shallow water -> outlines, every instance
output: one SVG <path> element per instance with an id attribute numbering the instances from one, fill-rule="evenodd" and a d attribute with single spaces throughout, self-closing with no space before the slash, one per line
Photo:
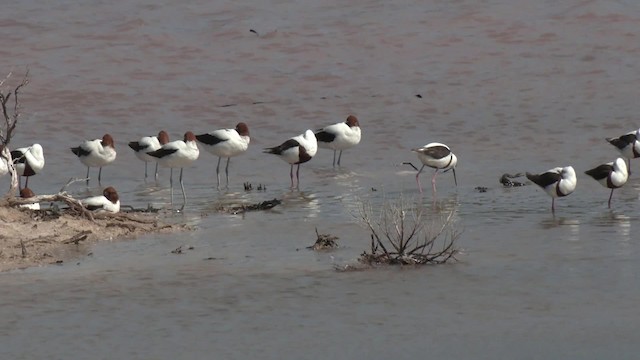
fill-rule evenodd
<path id="1" fill-rule="evenodd" d="M 165 206 L 169 199 L 168 170 L 162 170 L 159 182 L 144 182 L 142 166 L 125 144 L 165 128 L 175 140 L 188 130 L 200 133 L 246 121 L 253 135 L 248 153 L 232 160 L 230 191 L 214 190 L 216 158 L 204 151 L 195 165 L 184 172 L 189 202 L 185 212 L 172 217 L 196 226 L 195 232 L 149 236 L 133 241 L 100 243 L 89 256 L 66 264 L 1 274 L 0 330 L 3 358 L 124 358 L 131 359 L 218 358 L 379 358 L 420 356 L 454 358 L 633 358 L 640 348 L 635 338 L 639 322 L 632 316 L 639 294 L 639 245 L 633 229 L 638 226 L 639 164 L 625 187 L 615 191 L 612 210 L 607 209 L 608 190 L 581 174 L 592 166 L 615 159 L 617 152 L 603 140 L 639 127 L 637 99 L 640 9 L 634 1 L 460 1 L 333 2 L 241 2 L 61 1 L 52 6 L 29 0 L 4 5 L 0 25 L 0 37 L 12 45 L 0 49 L 1 68 L 20 74 L 28 65 L 32 81 L 23 93 L 23 117 L 13 146 L 41 142 L 47 155 L 44 172 L 29 181 L 36 194 L 55 192 L 71 177 L 83 177 L 86 171 L 67 149 L 83 140 L 112 133 L 119 154 L 115 165 L 103 168 L 103 184 L 117 187 L 124 204 Z M 410 202 L 420 201 L 435 215 L 455 208 L 462 252 L 458 263 L 435 267 L 336 273 L 332 266 L 352 263 L 369 244 L 369 237 L 353 216 L 362 200 L 378 204 L 401 195 Z M 289 191 L 288 164 L 260 152 L 308 129 L 344 120 L 350 112 L 359 117 L 363 130 L 363 143 L 343 154 L 343 168 L 331 168 L 332 152 L 322 151 L 301 168 L 301 191 Z M 555 216 L 550 213 L 550 198 L 535 185 L 503 190 L 497 181 L 502 172 L 540 172 L 559 165 L 574 165 L 579 176 L 576 193 L 557 201 Z M 430 170 L 421 177 L 426 194 L 418 198 L 414 174 L 402 161 L 417 161 L 408 149 L 434 141 L 447 143 L 459 157 L 457 188 L 450 174 L 440 174 L 435 202 L 429 188 Z M 284 204 L 271 211 L 225 216 L 214 211 L 220 204 L 249 203 L 280 197 Z M 318 254 L 304 249 L 315 240 L 314 228 L 340 236 L 340 250 Z M 268 186 L 266 191 L 243 192 L 244 181 Z M 100 192 L 75 183 L 69 190 L 77 195 Z M 184 254 L 170 253 L 182 245 Z"/>

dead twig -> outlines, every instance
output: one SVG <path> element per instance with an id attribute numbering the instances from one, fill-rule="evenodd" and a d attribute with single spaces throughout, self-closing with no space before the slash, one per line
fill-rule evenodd
<path id="1" fill-rule="evenodd" d="M 87 239 L 88 235 L 92 233 L 92 231 L 88 230 L 86 230 L 81 232 L 66 240 L 62 241 L 63 244 L 69 244 L 74 243 L 72 244 L 78 245 L 80 241 L 83 241 Z"/>
<path id="2" fill-rule="evenodd" d="M 308 246 L 307 249 L 311 249 L 315 251 L 321 251 L 334 249 L 338 247 L 337 240 L 340 239 L 336 236 L 329 234 L 319 234 L 317 227 L 316 226 L 315 230 L 317 238 L 315 242 L 312 246 Z"/>
<path id="3" fill-rule="evenodd" d="M 425 209 L 419 204 L 413 207 L 408 206 L 401 197 L 397 202 L 385 201 L 380 208 L 378 217 L 374 218 L 374 214 L 370 204 L 363 201 L 357 216 L 371 234 L 370 251 L 365 251 L 360 255 L 359 262 L 366 265 L 386 264 L 397 265 L 441 264 L 455 258 L 457 251 L 455 244 L 461 233 L 455 229 L 455 209 L 438 217 L 429 224 L 425 218 Z M 435 246 L 440 243 L 443 246 Z"/>

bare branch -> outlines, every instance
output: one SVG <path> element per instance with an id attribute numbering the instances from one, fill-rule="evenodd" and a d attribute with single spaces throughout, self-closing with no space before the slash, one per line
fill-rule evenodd
<path id="1" fill-rule="evenodd" d="M 455 244 L 460 234 L 454 228 L 455 210 L 451 210 L 443 216 L 437 216 L 428 227 L 424 222 L 424 208 L 419 204 L 414 207 L 409 207 L 401 196 L 396 202 L 384 201 L 379 211 L 379 216 L 376 221 L 371 221 L 372 207 L 368 202 L 362 202 L 359 208 L 358 218 L 371 233 L 370 253 L 364 251 L 358 260 L 364 264 L 402 264 L 409 265 L 432 264 L 441 264 L 455 258 L 454 256 L 457 252 Z M 387 251 L 385 245 L 393 247 L 393 252 Z"/>

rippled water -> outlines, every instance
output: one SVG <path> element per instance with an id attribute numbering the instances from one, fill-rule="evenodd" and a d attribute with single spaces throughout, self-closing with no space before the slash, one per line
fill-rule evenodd
<path id="1" fill-rule="evenodd" d="M 4 358 L 172 359 L 177 358 L 352 358 L 425 357 L 464 358 L 633 358 L 638 351 L 636 318 L 640 248 L 633 228 L 638 226 L 639 163 L 626 186 L 614 193 L 613 210 L 606 209 L 608 191 L 582 173 L 618 155 L 603 139 L 637 128 L 640 104 L 637 100 L 640 9 L 633 1 L 428 1 L 294 2 L 126 1 L 59 1 L 51 5 L 29 0 L 4 4 L 0 18 L 0 71 L 14 70 L 16 78 L 28 65 L 32 81 L 23 93 L 23 115 L 14 146 L 41 142 L 47 155 L 45 171 L 29 181 L 36 193 L 55 192 L 72 176 L 84 176 L 85 170 L 68 149 L 83 140 L 112 133 L 119 153 L 115 164 L 103 170 L 103 184 L 117 187 L 125 204 L 165 206 L 169 195 L 166 169 L 158 183 L 142 181 L 142 167 L 125 143 L 165 128 L 175 140 L 188 130 L 200 133 L 246 121 L 253 135 L 248 153 L 231 161 L 231 189 L 223 192 L 214 191 L 216 158 L 205 152 L 184 175 L 189 201 L 186 213 L 173 216 L 196 226 L 197 231 L 98 244 L 89 256 L 63 265 L 0 274 L 0 336 Z M 410 201 L 421 201 L 435 214 L 455 208 L 462 233 L 460 262 L 447 266 L 336 273 L 332 265 L 350 263 L 368 246 L 368 235 L 353 217 L 359 202 L 398 198 L 401 194 Z M 364 132 L 361 145 L 344 153 L 342 169 L 331 168 L 332 153 L 323 151 L 301 169 L 301 191 L 289 191 L 289 165 L 260 151 L 304 130 L 344 120 L 351 112 L 359 117 Z M 430 172 L 424 174 L 425 195 L 418 199 L 414 175 L 402 161 L 417 161 L 408 149 L 433 141 L 448 143 L 459 157 L 457 189 L 450 174 L 439 175 L 437 200 L 428 191 Z M 557 201 L 555 217 L 550 212 L 550 198 L 535 186 L 503 190 L 497 181 L 502 172 L 540 172 L 559 165 L 574 165 L 579 176 L 576 193 Z M 219 204 L 262 201 L 276 197 L 285 201 L 273 211 L 223 216 L 214 211 Z M 314 241 L 314 228 L 340 236 L 341 249 L 320 255 L 303 249 Z M 268 186 L 266 191 L 243 192 L 244 181 Z M 78 184 L 70 190 L 81 196 L 89 192 Z M 181 256 L 170 252 L 181 245 L 185 250 Z"/>

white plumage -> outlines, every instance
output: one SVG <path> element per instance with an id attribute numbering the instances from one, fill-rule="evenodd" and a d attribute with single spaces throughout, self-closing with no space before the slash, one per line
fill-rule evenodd
<path id="1" fill-rule="evenodd" d="M 159 149 L 163 145 L 169 142 L 169 137 L 167 133 L 162 129 L 157 136 L 150 136 L 142 137 L 140 140 L 136 141 L 129 142 L 128 146 L 133 149 L 135 154 L 137 158 L 145 162 L 145 180 L 147 177 L 147 166 L 148 162 L 156 162 L 155 175 L 156 180 L 158 176 L 158 163 L 155 161 L 158 159 L 147 154 Z"/>
<path id="2" fill-rule="evenodd" d="M 101 178 L 101 173 L 102 167 L 111 164 L 116 158 L 116 153 L 112 136 L 109 134 L 105 134 L 102 139 L 88 140 L 83 142 L 77 147 L 71 148 L 71 150 L 87 168 L 87 186 L 89 183 L 89 171 L 91 167 L 99 167 L 98 181 L 100 184 Z"/>
<path id="3" fill-rule="evenodd" d="M 28 181 L 30 177 L 38 173 L 43 169 L 45 162 L 42 145 L 38 144 L 33 144 L 32 146 L 15 149 L 11 153 L 12 158 L 17 174 L 21 176 L 27 177 L 25 184 L 25 188 L 28 187 Z"/>
<path id="4" fill-rule="evenodd" d="M 265 153 L 273 154 L 278 156 L 283 160 L 291 165 L 290 174 L 292 188 L 294 187 L 293 172 L 293 165 L 297 164 L 298 165 L 296 173 L 297 185 L 299 188 L 299 174 L 300 164 L 304 163 L 312 159 L 316 153 L 318 147 L 316 138 L 314 132 L 309 129 L 305 133 L 291 138 L 278 146 L 264 149 Z"/>
<path id="5" fill-rule="evenodd" d="M 606 163 L 598 166 L 585 172 L 588 175 L 595 179 L 603 186 L 611 189 L 611 191 L 608 202 L 608 206 L 610 209 L 612 196 L 615 189 L 623 186 L 628 181 L 628 171 L 626 163 L 623 158 L 617 158 L 615 161 Z"/>
<path id="6" fill-rule="evenodd" d="M 435 194 L 436 190 L 436 176 L 439 170 L 443 172 L 450 170 L 453 172 L 455 185 L 457 185 L 457 180 L 455 170 L 457 163 L 457 156 L 451 152 L 450 148 L 446 145 L 441 143 L 433 142 L 418 148 L 411 149 L 416 152 L 419 160 L 421 161 L 423 165 L 419 170 L 416 176 L 416 181 L 420 192 L 422 193 L 422 188 L 418 177 L 426 165 L 427 166 L 436 169 L 432 178 L 432 189 Z"/>
<path id="7" fill-rule="evenodd" d="M 577 179 L 575 171 L 572 166 L 568 166 L 564 167 L 556 167 L 540 174 L 525 173 L 527 178 L 542 188 L 552 199 L 552 212 L 555 212 L 555 198 L 567 196 L 573 192 L 577 185 Z"/>
<path id="8" fill-rule="evenodd" d="M 220 185 L 219 169 L 222 158 L 227 158 L 227 162 L 225 168 L 227 188 L 229 184 L 229 177 L 228 173 L 230 158 L 243 154 L 248 148 L 250 141 L 249 127 L 243 122 L 237 124 L 236 129 L 220 129 L 204 134 L 196 135 L 197 142 L 208 152 L 219 157 L 216 169 L 217 181 L 218 189 Z"/>
<path id="9" fill-rule="evenodd" d="M 191 165 L 199 156 L 199 150 L 196 143 L 196 137 L 190 130 L 184 134 L 184 140 L 173 141 L 163 145 L 158 150 L 147 153 L 151 156 L 157 158 L 157 162 L 162 166 L 171 168 L 170 180 L 171 192 L 171 203 L 173 206 L 173 189 L 172 174 L 173 168 L 180 168 L 180 175 L 179 179 L 183 196 L 183 204 L 180 210 L 183 210 L 187 202 L 187 201 L 182 178 L 183 174 L 183 168 Z"/>
<path id="10" fill-rule="evenodd" d="M 108 187 L 103 190 L 103 195 L 91 197 L 85 199 L 81 201 L 82 205 L 89 210 L 94 211 L 103 211 L 115 213 L 119 212 L 120 208 L 120 202 L 118 194 L 116 190 L 112 187 Z"/>
<path id="11" fill-rule="evenodd" d="M 336 165 L 340 166 L 342 151 L 359 144 L 361 137 L 361 131 L 358 119 L 354 116 L 350 115 L 345 122 L 342 122 L 330 125 L 316 131 L 315 135 L 317 139 L 319 148 L 322 148 L 334 150 L 333 165 L 334 167 L 336 164 L 336 151 L 340 151 Z"/>

